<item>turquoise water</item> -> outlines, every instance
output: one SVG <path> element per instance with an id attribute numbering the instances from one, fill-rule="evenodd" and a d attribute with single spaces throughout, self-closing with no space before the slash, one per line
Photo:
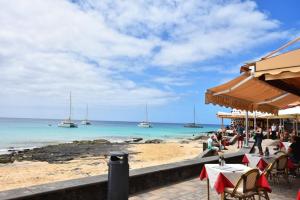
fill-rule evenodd
<path id="1" fill-rule="evenodd" d="M 22 119 L 0 118 L 0 153 L 3 152 L 12 147 L 17 148 L 31 148 L 51 144 L 65 142 L 70 142 L 76 140 L 107 139 L 111 141 L 123 141 L 123 140 L 135 137 L 141 137 L 145 139 L 151 139 L 155 138 L 164 139 L 174 139 L 191 137 L 194 135 L 200 135 L 206 132 L 217 130 L 220 125 L 209 125 L 203 124 L 203 128 L 184 128 L 183 124 L 163 123 L 152 123 L 153 128 L 141 128 L 137 126 L 138 122 L 115 122 L 93 121 L 91 126 L 80 125 L 78 121 L 79 127 L 70 129 L 57 127 L 60 120 L 30 119 Z"/>

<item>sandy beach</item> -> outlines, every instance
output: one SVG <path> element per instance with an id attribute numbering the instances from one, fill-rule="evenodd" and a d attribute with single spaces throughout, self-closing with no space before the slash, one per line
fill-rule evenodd
<path id="1" fill-rule="evenodd" d="M 107 163 L 109 159 L 104 156 L 84 156 L 69 161 L 49 163 L 50 162 L 30 161 L 15 161 L 12 163 L 0 164 L 0 180 L 1 184 L 0 191 L 23 187 L 42 184 L 52 182 L 84 177 L 98 175 L 107 173 L 108 169 Z M 135 144 L 130 144 L 127 151 L 131 152 L 129 157 L 130 169 L 134 169 L 169 163 L 195 158 L 197 156 L 202 152 L 202 142 L 200 139 L 195 141 L 170 141 L 157 144 L 147 144 L 143 143 Z M 232 145 L 227 152 L 232 152 L 238 150 Z"/>

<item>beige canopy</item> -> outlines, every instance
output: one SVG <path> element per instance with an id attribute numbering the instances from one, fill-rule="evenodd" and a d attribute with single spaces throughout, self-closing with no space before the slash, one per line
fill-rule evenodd
<path id="1" fill-rule="evenodd" d="M 297 49 L 290 51 L 277 55 L 275 54 L 293 44 L 300 41 L 300 37 L 284 45 L 278 49 L 270 53 L 264 57 L 260 60 L 255 62 L 249 63 L 241 67 L 241 71 L 250 71 L 251 66 L 254 66 L 254 76 L 259 78 L 259 79 L 264 81 L 273 86 L 294 94 L 300 96 L 300 49 Z"/>
<path id="2" fill-rule="evenodd" d="M 285 108 L 290 104 L 300 100 L 300 97 L 277 88 L 270 85 L 258 79 L 251 74 L 246 72 L 240 76 L 228 82 L 213 88 L 208 89 L 205 95 L 206 97 L 206 104 L 210 103 L 242 110 L 253 111 L 259 111 L 269 113 L 277 114 L 279 109 Z"/>
<path id="3" fill-rule="evenodd" d="M 298 50 L 291 51 L 275 56 L 265 59 L 263 59 L 255 63 L 255 75 L 256 77 L 260 77 L 262 75 L 266 75 L 265 80 L 286 79 L 291 78 L 300 77 L 300 49 L 296 49 Z"/>

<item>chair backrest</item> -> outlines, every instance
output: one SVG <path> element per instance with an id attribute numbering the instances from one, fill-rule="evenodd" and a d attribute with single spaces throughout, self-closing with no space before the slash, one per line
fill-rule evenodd
<path id="1" fill-rule="evenodd" d="M 243 190 L 244 194 L 246 192 L 257 190 L 257 188 L 256 184 L 259 177 L 259 170 L 257 169 L 251 169 L 253 170 L 249 170 L 248 172 L 243 175 L 242 174 L 243 182 Z"/>
<path id="2" fill-rule="evenodd" d="M 272 170 L 273 170 L 276 165 L 276 158 L 274 161 L 269 164 L 268 165 L 265 170 L 264 170 L 262 174 L 265 175 L 266 178 L 269 178 L 270 175 Z"/>
<path id="3" fill-rule="evenodd" d="M 283 155 L 279 156 L 276 160 L 276 169 L 279 170 L 285 170 L 287 167 L 288 160 L 288 156 L 286 155 Z"/>
<path id="4" fill-rule="evenodd" d="M 286 155 L 286 152 L 282 151 L 278 151 L 274 153 L 274 154 L 278 156 L 285 155 Z"/>
<path id="5" fill-rule="evenodd" d="M 246 193 L 250 191 L 257 191 L 257 187 L 256 184 L 259 177 L 259 170 L 257 169 L 252 169 L 250 170 L 241 176 L 241 177 L 237 183 L 233 191 L 233 194 L 235 194 L 237 190 L 241 185 L 242 183 L 243 189 L 243 193 Z"/>

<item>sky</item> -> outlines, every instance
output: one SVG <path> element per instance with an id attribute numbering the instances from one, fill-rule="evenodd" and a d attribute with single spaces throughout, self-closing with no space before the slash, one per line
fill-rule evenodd
<path id="1" fill-rule="evenodd" d="M 86 104 L 89 104 L 89 118 L 96 120 L 131 121 L 142 121 L 145 117 L 145 105 L 148 104 L 149 120 L 159 122 L 188 122 L 193 120 L 193 106 L 196 105 L 197 123 L 221 123 L 216 117 L 216 111 L 230 111 L 230 109 L 212 105 L 205 105 L 204 93 L 208 88 L 216 86 L 238 76 L 240 66 L 249 61 L 256 60 L 289 41 L 300 36 L 300 11 L 300 2 L 296 0 L 274 1 L 265 0 L 253 1 L 227 0 L 125 0 L 42 0 L 0 0 L 0 117 L 49 118 L 60 119 L 68 117 L 68 94 L 72 91 L 73 119 L 84 119 Z"/>

